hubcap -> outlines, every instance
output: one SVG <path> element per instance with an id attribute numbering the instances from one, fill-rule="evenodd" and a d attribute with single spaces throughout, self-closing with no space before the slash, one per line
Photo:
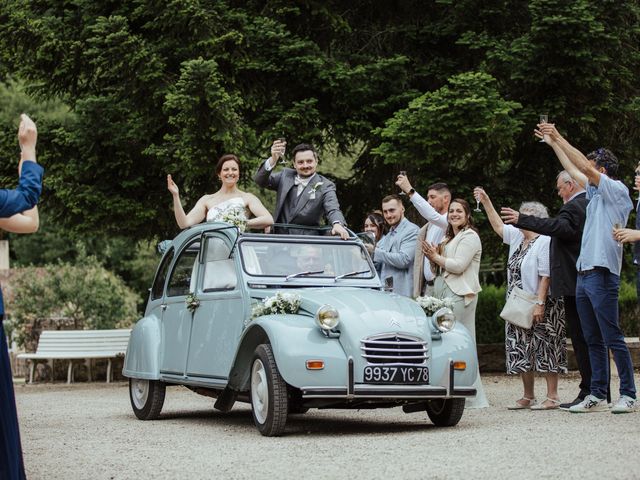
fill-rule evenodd
<path id="1" fill-rule="evenodd" d="M 264 366 L 260 359 L 256 359 L 253 364 L 251 378 L 251 394 L 252 406 L 255 417 L 260 424 L 265 423 L 267 417 L 269 404 L 267 375 Z"/>
<path id="2" fill-rule="evenodd" d="M 131 396 L 134 404 L 136 408 L 140 410 L 144 408 L 147 402 L 148 397 L 149 393 L 149 381 L 140 379 L 132 379 L 131 384 Z"/>

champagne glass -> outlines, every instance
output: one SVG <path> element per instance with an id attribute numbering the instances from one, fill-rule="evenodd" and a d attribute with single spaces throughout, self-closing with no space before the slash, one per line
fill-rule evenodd
<path id="1" fill-rule="evenodd" d="M 278 163 L 285 164 L 286 162 L 285 158 L 286 146 L 282 145 L 284 146 L 281 146 L 281 154 L 280 159 Z M 278 138 L 278 141 L 282 143 L 286 143 L 286 139 L 281 137 L 282 138 Z"/>
<path id="2" fill-rule="evenodd" d="M 621 220 L 617 220 L 613 225 L 613 227 L 614 231 L 619 229 L 622 228 L 623 225 Z M 617 246 L 621 247 L 622 245 L 618 240 L 617 245 Z"/>
<path id="3" fill-rule="evenodd" d="M 483 211 L 480 209 L 480 201 L 479 197 L 475 197 L 476 203 L 476 207 L 474 210 L 474 212 L 479 212 Z M 474 188 L 484 188 L 481 186 L 477 186 Z"/>
<path id="4" fill-rule="evenodd" d="M 400 170 L 398 174 L 406 177 L 407 176 L 407 172 L 404 170 Z M 399 191 L 399 195 L 403 196 L 406 195 L 402 190 L 400 193 Z"/>
<path id="5" fill-rule="evenodd" d="M 540 114 L 539 117 L 539 123 L 547 123 L 548 121 L 548 115 L 544 114 Z M 544 136 L 540 141 L 540 142 L 545 143 Z"/>

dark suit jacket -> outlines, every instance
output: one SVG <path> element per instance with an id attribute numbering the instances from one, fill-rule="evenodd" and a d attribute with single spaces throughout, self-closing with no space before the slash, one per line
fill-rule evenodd
<path id="1" fill-rule="evenodd" d="M 330 225 L 337 222 L 346 224 L 345 219 L 340 209 L 339 203 L 337 198 L 335 184 L 325 177 L 316 173 L 302 192 L 293 210 L 291 218 L 287 219 L 289 223 L 311 226 L 319 226 L 323 216 Z M 275 211 L 273 216 L 276 223 L 283 223 L 283 206 L 291 189 L 295 187 L 296 169 L 285 168 L 277 173 L 273 170 L 269 171 L 265 169 L 263 160 L 254 176 L 254 181 L 261 187 L 275 190 L 277 194 Z M 315 188 L 315 194 L 311 192 L 319 181 L 323 184 Z"/>
<path id="2" fill-rule="evenodd" d="M 582 236 L 586 215 L 586 209 L 588 202 L 584 191 L 565 204 L 561 208 L 556 217 L 544 219 L 528 215 L 520 214 L 517 227 L 551 237 L 550 248 L 550 284 L 551 296 L 555 297 L 562 296 L 575 296 L 577 272 L 576 265 L 580 250 Z"/>

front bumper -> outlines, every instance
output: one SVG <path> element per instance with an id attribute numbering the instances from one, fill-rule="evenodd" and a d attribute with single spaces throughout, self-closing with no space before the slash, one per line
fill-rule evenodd
<path id="1" fill-rule="evenodd" d="M 471 397 L 476 395 L 476 389 L 472 387 L 455 387 L 455 371 L 453 367 L 453 361 L 449 362 L 448 384 L 444 386 L 416 385 L 390 385 L 354 384 L 354 363 L 351 357 L 348 363 L 349 373 L 347 386 L 315 387 L 301 387 L 302 399 L 374 399 L 378 400 L 410 399 L 414 400 L 421 399 Z"/>

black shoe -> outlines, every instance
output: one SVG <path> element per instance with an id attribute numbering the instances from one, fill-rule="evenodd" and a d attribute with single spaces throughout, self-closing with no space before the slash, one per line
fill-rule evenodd
<path id="1" fill-rule="evenodd" d="M 572 402 L 564 403 L 563 403 L 559 405 L 559 409 L 568 411 L 570 407 L 571 407 L 580 403 L 585 399 L 577 396 Z"/>

